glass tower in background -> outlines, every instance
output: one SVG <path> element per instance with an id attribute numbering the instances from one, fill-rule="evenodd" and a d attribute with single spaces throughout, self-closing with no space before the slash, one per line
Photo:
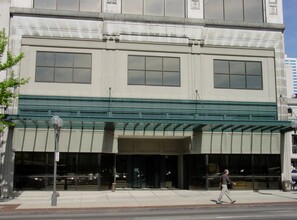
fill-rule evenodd
<path id="1" fill-rule="evenodd" d="M 293 87 L 294 94 L 297 94 L 297 58 L 287 58 L 286 56 L 285 63 L 286 65 L 290 65 L 292 67 Z"/>

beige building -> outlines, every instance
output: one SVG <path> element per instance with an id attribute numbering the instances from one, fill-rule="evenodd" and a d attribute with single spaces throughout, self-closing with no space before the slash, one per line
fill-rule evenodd
<path id="1" fill-rule="evenodd" d="M 14 53 L 25 52 L 25 57 L 15 71 L 21 77 L 30 77 L 30 83 L 21 87 L 19 97 L 8 118 L 16 124 L 9 130 L 5 150 L 4 175 L 2 182 L 8 184 L 10 190 L 27 189 L 51 190 L 53 185 L 53 171 L 55 146 L 53 126 L 50 122 L 52 116 L 57 115 L 64 121 L 59 140 L 59 158 L 57 172 L 57 186 L 59 190 L 97 190 L 111 188 L 113 182 L 116 187 L 131 188 L 147 188 L 218 189 L 219 173 L 228 168 L 233 180 L 237 182 L 237 189 L 270 189 L 289 188 L 285 183 L 290 180 L 290 151 L 287 146 L 291 140 L 288 131 L 292 130 L 287 117 L 287 108 L 280 97 L 286 96 L 286 82 L 284 56 L 282 1 L 260 0 L 207 0 L 85 0 L 12 0 L 10 5 L 9 34 L 10 41 L 9 48 Z"/>

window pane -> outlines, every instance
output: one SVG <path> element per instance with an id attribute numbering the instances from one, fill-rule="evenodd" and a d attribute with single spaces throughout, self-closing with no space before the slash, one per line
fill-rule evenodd
<path id="1" fill-rule="evenodd" d="M 91 54 L 74 54 L 74 67 L 80 67 L 91 68 Z"/>
<path id="2" fill-rule="evenodd" d="M 217 74 L 215 74 L 214 77 L 214 84 L 215 88 L 229 88 L 229 75 Z"/>
<path id="3" fill-rule="evenodd" d="M 78 11 L 79 4 L 79 0 L 57 0 L 58 6 L 57 4 L 57 9 L 62 10 L 74 10 Z"/>
<path id="4" fill-rule="evenodd" d="M 34 3 L 34 8 L 47 9 L 56 9 L 56 0 L 35 0 Z"/>
<path id="5" fill-rule="evenodd" d="M 130 70 L 128 73 L 128 84 L 133 85 L 144 85 L 145 83 L 145 76 L 144 71 L 134 71 Z"/>
<path id="6" fill-rule="evenodd" d="M 245 77 L 244 75 L 231 75 L 230 78 L 230 87 L 233 88 L 241 89 L 246 88 Z"/>
<path id="7" fill-rule="evenodd" d="M 56 62 L 55 62 L 57 67 L 72 67 L 73 65 L 73 54 L 67 53 L 56 53 Z"/>
<path id="8" fill-rule="evenodd" d="M 244 11 L 245 19 L 243 20 L 250 22 L 263 22 L 263 7 L 262 0 L 244 0 Z"/>
<path id="9" fill-rule="evenodd" d="M 183 0 L 165 0 L 165 16 L 183 17 L 185 16 L 184 13 L 184 4 L 185 4 Z"/>
<path id="10" fill-rule="evenodd" d="M 152 15 L 163 16 L 164 9 L 163 0 L 145 0 L 145 13 L 143 14 L 148 15 Z"/>
<path id="11" fill-rule="evenodd" d="M 162 70 L 162 58 L 156 57 L 147 57 L 146 60 L 146 70 Z"/>
<path id="12" fill-rule="evenodd" d="M 260 76 L 247 76 L 247 88 L 252 89 L 262 89 L 262 77 Z"/>
<path id="13" fill-rule="evenodd" d="M 243 21 L 243 9 L 242 0 L 225 0 L 225 20 L 236 21 Z"/>
<path id="14" fill-rule="evenodd" d="M 128 69 L 135 69 L 144 70 L 145 68 L 145 59 L 144 57 L 130 56 L 128 58 Z"/>
<path id="15" fill-rule="evenodd" d="M 230 74 L 245 74 L 245 62 L 235 61 L 231 61 L 230 64 Z"/>
<path id="16" fill-rule="evenodd" d="M 164 58 L 163 61 L 163 70 L 172 71 L 179 71 L 180 69 L 180 67 L 179 58 Z"/>
<path id="17" fill-rule="evenodd" d="M 266 175 L 268 173 L 267 170 L 267 156 L 265 155 L 255 155 L 253 156 L 254 158 L 254 167 L 253 169 L 255 174 L 258 175 Z"/>
<path id="18" fill-rule="evenodd" d="M 180 84 L 179 72 L 164 72 L 163 75 L 163 85 L 177 86 L 181 85 Z"/>
<path id="19" fill-rule="evenodd" d="M 70 82 L 74 81 L 72 79 L 72 68 L 56 68 L 55 71 L 55 81 L 58 82 Z"/>
<path id="20" fill-rule="evenodd" d="M 36 72 L 35 81 L 38 82 L 53 82 L 54 80 L 54 68 L 44 67 L 38 67 L 36 68 Z"/>
<path id="21" fill-rule="evenodd" d="M 36 65 L 39 66 L 54 66 L 55 57 L 55 53 L 43 52 L 37 52 L 36 57 Z"/>
<path id="22" fill-rule="evenodd" d="M 127 14 L 143 14 L 143 7 L 142 0 L 141 1 L 139 0 L 138 1 L 132 0 L 122 0 L 122 13 Z"/>
<path id="23" fill-rule="evenodd" d="M 133 85 L 161 85 L 180 86 L 180 59 L 175 57 L 176 58 L 164 57 L 155 57 L 147 56 L 149 57 L 142 56 L 144 57 L 138 56 L 128 56 L 128 84 Z"/>
<path id="24" fill-rule="evenodd" d="M 262 69 L 261 62 L 243 61 L 228 61 L 214 60 L 214 84 L 215 88 L 223 88 L 244 89 L 242 88 L 249 89 L 262 89 Z M 226 71 L 228 62 L 230 67 L 230 73 Z M 229 80 L 228 82 L 230 76 L 230 85 L 228 86 Z M 227 73 L 221 73 L 225 71 Z"/>
<path id="25" fill-rule="evenodd" d="M 208 1 L 204 1 L 205 13 L 205 18 L 208 19 L 216 19 L 223 20 L 223 0 L 206 0 Z"/>
<path id="26" fill-rule="evenodd" d="M 96 154 L 78 154 L 78 167 L 77 165 L 78 172 L 79 174 L 83 174 L 86 175 L 91 173 L 93 174 L 97 173 L 99 169 L 98 162 L 98 155 Z"/>
<path id="27" fill-rule="evenodd" d="M 214 60 L 214 73 L 228 73 L 229 75 L 229 63 L 228 61 Z"/>
<path id="28" fill-rule="evenodd" d="M 89 69 L 74 69 L 73 76 L 73 82 L 82 83 L 91 83 L 91 70 Z"/>
<path id="29" fill-rule="evenodd" d="M 262 75 L 262 70 L 261 63 L 259 62 L 247 62 L 246 65 L 246 74 L 251 75 Z"/>
<path id="30" fill-rule="evenodd" d="M 153 85 L 162 85 L 162 72 L 148 71 L 146 73 L 146 84 Z"/>
<path id="31" fill-rule="evenodd" d="M 80 0 L 80 11 L 93 11 L 100 12 L 101 10 L 101 0 Z"/>

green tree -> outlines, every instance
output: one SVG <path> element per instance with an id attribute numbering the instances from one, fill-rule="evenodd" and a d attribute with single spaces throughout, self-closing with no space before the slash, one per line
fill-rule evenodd
<path id="1" fill-rule="evenodd" d="M 7 37 L 4 29 L 0 31 L 0 71 L 7 70 L 8 73 L 6 79 L 0 82 L 0 106 L 1 110 L 0 117 L 0 131 L 1 131 L 7 126 L 12 126 L 13 124 L 5 119 L 6 114 L 5 116 L 4 110 L 13 103 L 14 100 L 17 96 L 17 90 L 20 86 L 25 84 L 28 83 L 29 79 L 20 78 L 15 76 L 13 71 L 10 69 L 15 65 L 24 57 L 23 53 L 18 54 L 20 55 L 15 56 L 9 51 L 7 51 L 7 57 L 5 61 L 2 60 L 5 52 L 6 47 L 8 44 L 8 37 Z"/>

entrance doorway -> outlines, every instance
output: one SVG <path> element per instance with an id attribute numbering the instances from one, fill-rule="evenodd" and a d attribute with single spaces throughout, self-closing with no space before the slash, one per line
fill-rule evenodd
<path id="1" fill-rule="evenodd" d="M 118 176 L 117 181 L 117 187 L 145 188 L 173 188 L 177 187 L 177 156 L 151 155 L 117 155 L 117 164 L 116 164 Z M 126 179 L 121 178 L 125 175 Z"/>
<path id="2" fill-rule="evenodd" d="M 161 165 L 162 161 L 160 155 L 152 155 L 148 156 L 133 156 L 132 159 L 132 187 L 135 188 L 160 188 L 161 180 Z"/>

